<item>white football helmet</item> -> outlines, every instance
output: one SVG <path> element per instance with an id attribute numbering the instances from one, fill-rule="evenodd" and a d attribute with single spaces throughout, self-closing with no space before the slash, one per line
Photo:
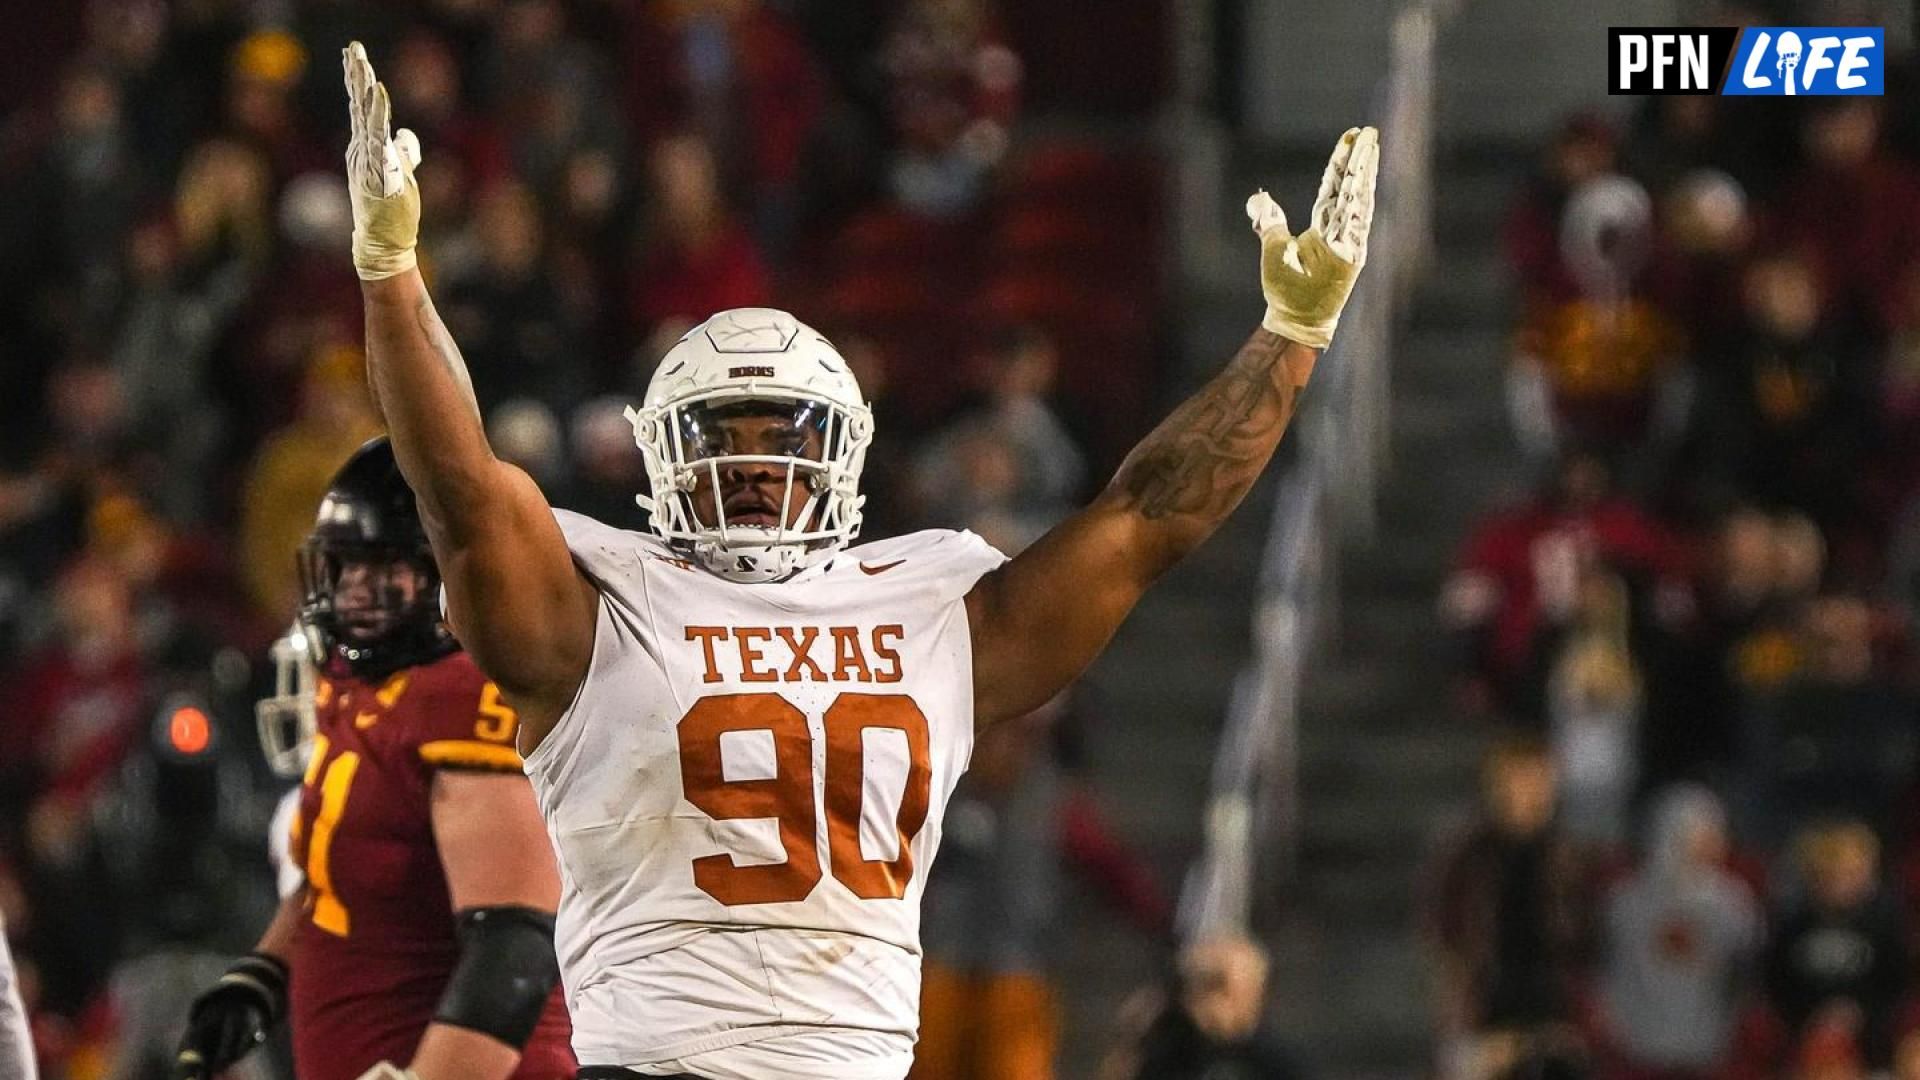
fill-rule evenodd
<path id="1" fill-rule="evenodd" d="M 271 769 L 281 777 L 299 777 L 305 771 L 316 733 L 316 672 L 305 627 L 297 619 L 287 632 L 275 641 L 270 650 L 270 657 L 275 667 L 275 692 L 256 703 L 256 722 L 263 753 Z"/>
<path id="2" fill-rule="evenodd" d="M 777 582 L 844 547 L 859 531 L 863 500 L 857 488 L 873 429 L 871 413 L 845 360 L 823 336 L 782 310 L 747 308 L 722 311 L 688 332 L 660 361 L 640 408 L 625 411 L 645 460 L 651 493 L 637 498 L 650 513 L 652 530 L 718 576 L 740 583 Z M 766 473 L 782 487 L 778 505 L 733 509 L 769 520 L 730 524 L 724 476 L 745 471 Z M 738 452 L 729 420 L 744 416 L 772 419 L 770 434 L 780 452 Z M 695 501 L 707 498 L 710 524 L 703 524 Z"/>

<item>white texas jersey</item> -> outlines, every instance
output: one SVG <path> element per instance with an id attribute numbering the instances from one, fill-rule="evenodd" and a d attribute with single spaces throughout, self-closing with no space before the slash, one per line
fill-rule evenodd
<path id="1" fill-rule="evenodd" d="M 783 1075 L 859 1080 L 904 1076 L 918 1025 L 920 900 L 950 793 L 968 763 L 973 737 L 972 651 L 963 596 L 1005 557 L 970 532 L 927 531 L 851 549 L 780 584 L 735 584 L 706 572 L 651 535 L 619 530 L 569 512 L 555 511 L 575 560 L 601 591 L 592 664 L 575 701 L 525 763 L 557 853 L 562 881 L 556 940 L 580 1063 L 643 1068 L 710 1059 L 722 1047 L 784 1053 L 792 1046 L 826 1047 L 843 1062 L 783 1069 Z"/>

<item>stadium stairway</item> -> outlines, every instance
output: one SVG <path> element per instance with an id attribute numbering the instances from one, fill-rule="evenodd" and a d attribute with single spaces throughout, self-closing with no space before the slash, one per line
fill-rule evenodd
<path id="1" fill-rule="evenodd" d="M 1450 6 L 1438 57 L 1439 155 L 1435 179 L 1436 257 L 1401 326 L 1393 362 L 1390 464 L 1378 490 L 1376 535 L 1368 546 L 1349 545 L 1339 560 L 1337 627 L 1309 662 L 1300 720 L 1301 829 L 1298 874 L 1269 908 L 1276 1016 L 1317 1077 L 1338 1080 L 1425 1076 L 1431 1052 L 1427 975 L 1415 930 L 1417 878 L 1437 827 L 1470 805 L 1482 734 L 1461 719 L 1447 691 L 1452 673 L 1434 612 L 1440 582 L 1473 520 L 1524 484 L 1505 421 L 1501 374 L 1511 316 L 1497 239 L 1504 208 L 1532 163 L 1539 134 L 1572 108 L 1591 102 L 1604 81 L 1604 27 L 1674 22 L 1675 0 L 1601 0 L 1546 10 L 1534 0 L 1478 0 Z M 1146 599 L 1088 678 L 1105 702 L 1106 719 L 1092 735 L 1097 783 L 1125 836 L 1176 885 L 1199 844 L 1208 774 L 1232 678 L 1249 651 L 1247 608 L 1272 503 L 1271 475 L 1224 529 Z M 1326 152 L 1323 135 L 1352 122 L 1351 101 L 1367 92 L 1352 78 L 1300 86 L 1296 70 L 1280 64 L 1275 86 L 1256 79 L 1252 100 L 1279 103 L 1245 118 L 1271 149 L 1236 156 L 1220 201 L 1219 235 L 1180 304 L 1182 372 L 1160 400 L 1161 411 L 1220 369 L 1260 311 L 1252 240 L 1239 206 L 1255 187 L 1268 188 L 1299 222 L 1311 204 Z M 1156 973 L 1157 954 L 1091 903 L 1074 907 L 1061 970 L 1067 1011 L 1063 1080 L 1090 1077 L 1122 999 Z M 1389 0 L 1359 0 L 1338 10 L 1287 0 L 1247 27 L 1250 55 L 1314 55 L 1328 72 L 1378 73 L 1378 38 Z"/>
<path id="2" fill-rule="evenodd" d="M 1350 545 L 1339 562 L 1337 622 L 1305 678 L 1300 731 L 1302 829 L 1298 867 L 1275 944 L 1283 1022 L 1324 1078 L 1421 1076 L 1431 1055 L 1427 972 L 1416 935 L 1418 876 L 1437 826 L 1470 804 L 1481 734 L 1463 720 L 1449 692 L 1454 676 L 1434 604 L 1443 578 L 1471 523 L 1491 504 L 1523 484 L 1505 419 L 1501 373 L 1511 321 L 1497 240 L 1500 218 L 1530 159 L 1500 144 L 1479 148 L 1443 145 L 1435 179 L 1438 215 L 1435 261 L 1414 295 L 1392 357 L 1391 451 L 1379 491 L 1377 529 L 1369 545 Z"/>
<path id="3" fill-rule="evenodd" d="M 1463 722 L 1448 691 L 1453 673 L 1434 605 L 1443 577 L 1474 518 L 1524 484 L 1504 415 L 1502 373 L 1511 314 L 1496 236 L 1504 208 L 1528 168 L 1529 155 L 1502 142 L 1474 146 L 1444 143 L 1435 178 L 1437 216 L 1435 261 L 1414 294 L 1392 358 L 1391 451 L 1379 492 L 1377 529 L 1370 544 L 1349 547 L 1340 560 L 1337 625 L 1305 681 L 1301 723 L 1302 828 L 1299 869 L 1277 947 L 1282 1016 L 1322 1075 L 1340 1078 L 1421 1076 L 1429 1058 L 1428 978 L 1415 930 L 1418 876 L 1437 827 L 1471 802 L 1480 732 Z"/>
<path id="4" fill-rule="evenodd" d="M 1437 57 L 1438 153 L 1434 187 L 1436 253 L 1399 329 L 1392 365 L 1391 451 L 1379 488 L 1377 528 L 1370 545 L 1349 545 L 1339 561 L 1338 624 L 1308 667 L 1301 710 L 1300 759 L 1302 823 L 1297 874 L 1282 901 L 1283 916 L 1272 937 L 1279 1018 L 1318 1076 L 1330 1080 L 1397 1080 L 1428 1075 L 1432 1051 L 1429 975 L 1416 931 L 1419 878 L 1437 830 L 1470 809 L 1484 733 L 1467 722 L 1452 696 L 1453 666 L 1437 620 L 1435 603 L 1443 577 L 1474 521 L 1527 484 L 1505 419 L 1502 373 L 1513 312 L 1497 239 L 1506 206 L 1533 164 L 1540 135 L 1571 110 L 1591 105 L 1604 81 L 1604 27 L 1675 22 L 1674 0 L 1603 0 L 1546 10 L 1532 0 L 1473 0 L 1452 7 Z M 1283 176 L 1287 208 L 1309 206 L 1323 151 L 1311 148 L 1243 163 L 1240 191 L 1269 176 Z"/>
<path id="5" fill-rule="evenodd" d="M 1339 559 L 1337 629 L 1310 661 L 1302 712 L 1302 825 L 1299 875 L 1268 907 L 1278 1020 L 1320 1078 L 1408 1078 L 1422 1073 L 1428 1056 L 1427 983 L 1415 937 L 1415 883 L 1435 825 L 1471 800 L 1479 735 L 1456 715 L 1445 693 L 1450 671 L 1433 610 L 1441 578 L 1476 515 L 1521 484 L 1503 415 L 1500 372 L 1507 333 L 1507 306 L 1498 250 L 1498 222 L 1529 158 L 1504 141 L 1484 148 L 1455 148 L 1440 160 L 1437 268 L 1415 293 L 1393 362 L 1392 458 L 1380 488 L 1378 536 Z M 1248 608 L 1274 492 L 1270 474 L 1225 527 L 1145 599 L 1088 678 L 1105 714 L 1091 733 L 1094 780 L 1124 836 L 1176 887 L 1198 845 L 1212 759 L 1232 679 L 1248 652 Z M 1110 1038 L 1121 1001 L 1155 975 L 1164 956 L 1083 895 L 1071 910 L 1062 974 L 1067 1019 L 1061 1078 L 1086 1078 Z M 1188 296 L 1179 347 L 1188 369 L 1165 393 L 1162 409 L 1212 375 L 1245 337 L 1260 309 L 1252 237 L 1238 218 L 1220 225 L 1247 244 L 1222 253 L 1241 261 L 1212 277 L 1223 284 Z M 1244 155 L 1234 165 L 1236 193 L 1265 186 L 1298 214 L 1310 205 L 1326 153 L 1315 147 Z"/>
<path id="6" fill-rule="evenodd" d="M 1350 545 L 1339 561 L 1338 624 L 1309 664 L 1301 716 L 1302 829 L 1298 875 L 1270 908 L 1280 918 L 1269 930 L 1278 1020 L 1319 1077 L 1345 1079 L 1421 1076 L 1429 1055 L 1426 975 L 1414 930 L 1416 878 L 1437 824 L 1471 800 L 1479 734 L 1460 719 L 1445 691 L 1451 674 L 1433 609 L 1441 578 L 1474 517 L 1522 484 L 1504 418 L 1500 374 L 1510 316 L 1496 240 L 1504 205 L 1527 168 L 1527 154 L 1500 143 L 1444 149 L 1435 183 L 1444 196 L 1435 266 L 1415 294 L 1393 361 L 1392 459 L 1379 491 L 1377 536 L 1366 546 Z M 1208 770 L 1230 679 L 1249 649 L 1246 608 L 1273 493 L 1269 478 L 1228 525 L 1141 607 L 1092 676 L 1112 714 L 1096 745 L 1101 786 L 1127 834 L 1175 881 L 1197 844 Z M 1066 1077 L 1086 1076 L 1120 998 L 1152 972 L 1111 919 L 1082 909 L 1065 971 L 1070 1003 Z M 1213 277 L 1227 286 L 1193 297 L 1181 351 L 1191 362 L 1178 392 L 1211 375 L 1242 340 L 1259 307 L 1250 235 L 1245 249 L 1222 252 L 1241 261 Z M 1266 186 L 1299 215 L 1311 202 L 1325 151 L 1317 147 L 1246 155 L 1234 166 L 1235 192 Z M 1242 236 L 1243 221 L 1220 223 Z"/>

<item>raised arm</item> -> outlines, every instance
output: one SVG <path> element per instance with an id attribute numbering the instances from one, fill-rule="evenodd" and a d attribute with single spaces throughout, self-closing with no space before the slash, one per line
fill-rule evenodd
<path id="1" fill-rule="evenodd" d="M 1268 316 L 1218 376 L 1178 408 L 1137 446 L 1096 501 L 977 584 L 967 598 L 973 648 L 977 723 L 1025 714 L 1065 687 L 1097 656 L 1149 585 L 1211 534 L 1232 512 L 1264 469 L 1290 422 L 1319 352 L 1327 343 L 1364 260 L 1378 156 L 1378 132 L 1367 127 L 1346 132 L 1326 168 L 1309 228 L 1297 238 L 1288 232 L 1284 213 L 1262 192 L 1247 207 L 1262 241 L 1262 277 Z"/>
<path id="2" fill-rule="evenodd" d="M 460 641 L 520 711 L 522 750 L 531 752 L 568 704 L 585 673 L 592 648 L 598 594 L 575 567 L 544 495 L 525 472 L 495 457 L 488 443 L 466 366 L 428 295 L 414 256 L 421 207 L 412 169 L 419 159 L 418 142 L 408 130 L 391 133 L 388 90 L 376 81 L 362 45 L 356 42 L 342 53 L 353 128 L 346 163 L 354 213 L 354 260 L 362 281 L 369 378 L 401 470 L 417 499 L 446 589 L 450 620 Z"/>

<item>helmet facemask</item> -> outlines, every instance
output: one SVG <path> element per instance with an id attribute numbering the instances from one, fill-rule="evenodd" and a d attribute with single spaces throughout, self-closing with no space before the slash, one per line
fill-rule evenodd
<path id="1" fill-rule="evenodd" d="M 857 534 L 861 520 L 858 480 L 872 433 L 871 415 L 863 404 L 850 406 L 807 391 L 756 380 L 752 386 L 721 386 L 627 413 L 646 463 L 653 494 L 639 499 L 650 512 L 653 532 L 691 553 L 707 570 L 731 581 L 753 583 L 779 582 L 845 545 Z"/>
<path id="2" fill-rule="evenodd" d="M 405 667 L 426 663 L 458 648 L 441 616 L 438 597 L 440 581 L 430 554 L 390 546 L 344 543 L 316 535 L 302 547 L 299 566 L 304 595 L 299 617 L 312 661 L 323 670 L 337 661 L 360 679 L 378 679 Z M 362 566 L 373 576 L 373 601 L 362 614 L 378 615 L 382 622 L 375 628 L 354 625 L 353 612 L 343 610 L 339 595 L 342 573 L 349 566 Z M 404 566 L 419 577 L 411 598 L 399 599 L 388 578 Z"/>
<path id="3" fill-rule="evenodd" d="M 317 727 L 316 716 L 317 677 L 309 643 L 309 631 L 297 620 L 286 634 L 275 641 L 270 651 L 270 658 L 275 668 L 274 692 L 255 704 L 256 723 L 263 752 L 272 771 L 277 775 L 288 778 L 301 776 L 306 769 Z"/>

